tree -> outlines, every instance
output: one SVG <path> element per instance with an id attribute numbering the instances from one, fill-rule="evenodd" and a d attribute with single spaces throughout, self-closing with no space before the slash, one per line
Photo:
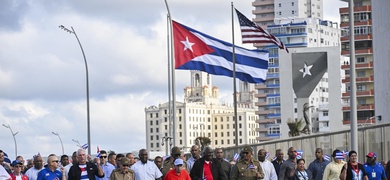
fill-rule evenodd
<path id="1" fill-rule="evenodd" d="M 211 139 L 207 137 L 197 137 L 195 140 L 197 145 L 200 146 L 200 147 L 203 152 L 204 147 L 205 147 L 211 144 Z"/>
<path id="2" fill-rule="evenodd" d="M 289 137 L 292 137 L 299 136 L 301 131 L 302 123 L 302 119 L 301 119 L 298 121 L 292 121 L 290 118 L 289 121 L 287 123 L 290 130 L 288 134 L 289 134 Z"/>

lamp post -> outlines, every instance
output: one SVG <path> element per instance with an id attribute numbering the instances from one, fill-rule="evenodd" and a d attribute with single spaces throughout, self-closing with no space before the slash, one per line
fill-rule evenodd
<path id="1" fill-rule="evenodd" d="M 90 116 L 89 99 L 89 82 L 88 71 L 88 67 L 86 57 L 83 48 L 77 35 L 72 26 L 71 29 L 69 29 L 62 25 L 60 25 L 59 28 L 62 29 L 67 32 L 71 34 L 74 34 L 78 42 L 83 55 L 85 65 L 86 73 L 86 87 L 87 105 L 87 132 L 88 146 L 91 147 L 90 127 Z M 88 148 L 88 154 L 91 154 L 91 148 Z"/>
<path id="2" fill-rule="evenodd" d="M 172 146 L 172 142 L 173 138 L 168 136 L 164 136 L 163 138 L 162 136 L 162 141 L 161 145 L 164 146 L 164 140 L 166 143 L 165 142 L 166 145 L 166 155 L 169 155 L 168 142 L 169 140 L 169 146 Z"/>
<path id="3" fill-rule="evenodd" d="M 64 155 L 64 148 L 63 143 L 60 136 L 57 132 L 53 132 L 51 133 L 57 136 L 58 136 L 59 139 L 62 147 L 62 155 Z"/>
<path id="4" fill-rule="evenodd" d="M 11 127 L 10 126 L 10 125 L 1 124 L 3 125 L 3 126 L 9 129 L 10 129 L 12 135 L 14 140 L 15 148 L 15 160 L 17 156 L 17 145 L 15 136 L 19 133 L 17 132 L 15 133 L 13 132 Z"/>
<path id="5" fill-rule="evenodd" d="M 76 146 L 78 147 L 82 147 L 81 146 L 78 140 L 73 139 L 71 140 L 77 144 Z"/>

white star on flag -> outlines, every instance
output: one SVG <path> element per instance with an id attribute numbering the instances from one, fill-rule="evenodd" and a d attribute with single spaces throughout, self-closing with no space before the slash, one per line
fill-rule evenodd
<path id="1" fill-rule="evenodd" d="M 306 62 L 305 61 L 304 68 L 299 70 L 299 71 L 303 73 L 303 77 L 301 78 L 303 78 L 307 75 L 308 75 L 312 76 L 311 75 L 310 69 L 314 66 L 312 65 L 308 66 Z"/>
<path id="2" fill-rule="evenodd" d="M 183 51 L 187 50 L 188 49 L 189 49 L 193 52 L 192 46 L 196 43 L 193 43 L 189 42 L 188 37 L 186 37 L 186 41 L 182 41 L 180 42 L 184 44 L 184 50 Z"/>

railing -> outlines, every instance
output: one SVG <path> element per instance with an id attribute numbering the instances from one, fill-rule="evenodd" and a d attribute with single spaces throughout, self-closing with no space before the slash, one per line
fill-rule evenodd
<path id="1" fill-rule="evenodd" d="M 284 158 L 287 158 L 287 151 L 289 147 L 293 147 L 298 150 L 303 150 L 303 158 L 309 163 L 315 159 L 315 148 L 322 148 L 325 154 L 331 155 L 334 149 L 345 150 L 350 150 L 350 129 L 340 131 L 327 133 L 319 133 L 311 135 L 304 135 L 297 137 L 291 137 L 284 139 L 280 139 L 262 142 L 260 143 L 251 145 L 254 150 L 254 156 L 257 160 L 257 150 L 264 149 L 272 154 L 268 158 L 271 159 L 275 156 L 276 149 L 281 149 L 284 153 Z M 390 123 L 384 123 L 386 124 L 370 125 L 358 128 L 358 158 L 359 162 L 365 162 L 365 155 L 369 152 L 374 151 L 377 155 L 377 162 L 384 160 L 388 160 L 390 157 Z M 239 145 L 241 146 L 225 148 L 225 154 L 227 159 L 232 159 L 233 155 L 241 150 L 245 145 Z M 280 132 L 284 134 L 288 132 Z M 347 129 L 350 126 L 346 126 Z"/>

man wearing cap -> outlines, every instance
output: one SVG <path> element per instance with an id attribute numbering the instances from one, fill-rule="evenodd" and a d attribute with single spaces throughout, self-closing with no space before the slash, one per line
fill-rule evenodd
<path id="1" fill-rule="evenodd" d="M 190 173 L 192 180 L 201 180 L 205 179 L 222 180 L 227 180 L 228 178 L 223 171 L 220 162 L 215 158 L 213 158 L 213 151 L 211 147 L 208 146 L 204 148 L 204 149 L 202 158 L 198 159 L 194 164 L 192 169 Z"/>
<path id="2" fill-rule="evenodd" d="M 112 172 L 115 168 L 112 164 L 107 162 L 107 152 L 105 150 L 101 150 L 100 153 L 99 159 L 100 157 L 100 162 L 99 166 L 101 166 L 101 169 L 102 167 L 104 173 L 104 177 L 102 178 L 100 178 L 96 176 L 96 180 L 107 180 L 109 179 Z"/>
<path id="3" fill-rule="evenodd" d="M 13 173 L 10 174 L 12 180 L 17 180 L 15 179 L 22 180 L 28 180 L 28 177 L 27 176 L 22 174 L 23 163 L 19 160 L 14 160 L 11 165 L 13 168 Z"/>
<path id="4" fill-rule="evenodd" d="M 253 158 L 253 151 L 251 146 L 247 146 L 242 150 L 243 158 L 244 159 L 240 159 L 236 164 L 236 166 L 233 170 L 232 175 L 230 179 L 233 180 L 244 179 L 249 180 L 264 179 L 264 173 L 259 161 Z"/>
<path id="5" fill-rule="evenodd" d="M 170 170 L 164 177 L 164 180 L 191 180 L 191 178 L 187 171 L 185 170 L 183 170 L 183 166 L 184 162 L 181 158 L 179 158 L 174 161 L 174 169 Z"/>
<path id="6" fill-rule="evenodd" d="M 110 180 L 135 180 L 135 178 L 134 171 L 129 169 L 130 165 L 130 161 L 129 158 L 125 157 L 124 156 L 121 160 L 121 164 L 122 164 L 121 168 L 120 168 L 113 170 L 113 171 L 110 176 Z"/>
<path id="7" fill-rule="evenodd" d="M 387 180 L 387 178 L 384 167 L 381 164 L 377 163 L 376 162 L 376 154 L 373 152 L 371 152 L 366 155 L 367 160 L 365 164 L 364 165 L 365 170 L 368 175 L 368 179 L 371 180 Z"/>
<path id="8" fill-rule="evenodd" d="M 61 180 L 66 180 L 66 178 L 65 174 L 63 174 L 65 170 L 64 167 L 61 167 L 61 171 L 57 170 L 57 169 L 59 165 L 59 161 L 56 155 L 52 155 L 48 157 L 47 163 L 47 167 L 40 171 L 38 174 L 37 180 Z"/>
<path id="9" fill-rule="evenodd" d="M 180 158 L 181 154 L 180 148 L 176 146 L 174 146 L 171 150 L 171 156 L 164 160 L 163 165 L 163 167 L 161 171 L 163 175 L 164 177 L 168 171 L 174 168 L 174 161 L 179 158 Z M 187 170 L 187 167 L 185 162 L 184 161 L 183 168 L 185 170 Z"/>
<path id="10" fill-rule="evenodd" d="M 316 159 L 312 162 L 310 164 L 308 168 L 312 173 L 313 177 L 314 180 L 322 180 L 323 178 L 324 171 L 326 167 L 329 163 L 329 161 L 324 159 L 323 156 L 323 151 L 321 148 L 317 148 L 315 152 L 315 155 Z"/>
<path id="11" fill-rule="evenodd" d="M 297 152 L 295 148 L 294 147 L 290 147 L 288 150 L 288 156 L 289 158 L 281 165 L 280 170 L 278 177 L 279 180 L 287 180 L 289 179 L 290 171 L 295 168 L 296 162 L 296 154 Z"/>
<path id="12" fill-rule="evenodd" d="M 339 177 L 341 173 L 341 171 L 345 163 L 343 160 L 344 160 L 344 154 L 339 150 L 337 149 L 333 151 L 332 156 L 334 160 L 334 161 L 329 163 L 325 168 L 323 178 L 323 180 L 337 180 L 341 179 Z"/>

